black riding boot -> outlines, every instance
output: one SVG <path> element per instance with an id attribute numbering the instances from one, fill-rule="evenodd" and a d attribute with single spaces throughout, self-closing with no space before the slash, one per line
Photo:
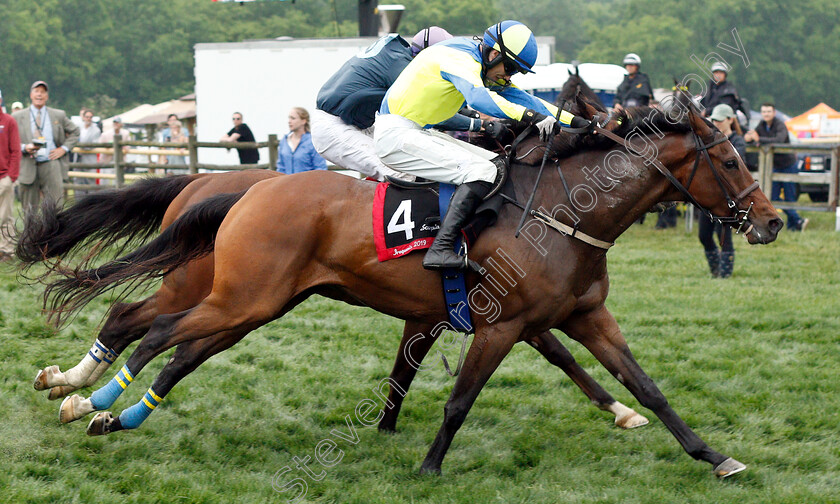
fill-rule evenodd
<path id="1" fill-rule="evenodd" d="M 432 245 L 425 255 L 422 266 L 427 269 L 440 269 L 451 268 L 462 269 L 466 268 L 465 259 L 454 251 L 454 243 L 462 229 L 466 225 L 476 209 L 492 188 L 491 184 L 481 181 L 464 183 L 456 188 L 443 221 Z"/>
<path id="2" fill-rule="evenodd" d="M 735 253 L 733 249 L 733 251 L 721 251 L 720 268 L 720 278 L 728 278 L 732 275 L 734 267 L 734 257 Z"/>
<path id="3" fill-rule="evenodd" d="M 721 277 L 721 259 L 719 250 L 716 248 L 709 250 L 705 250 L 705 253 L 711 273 L 713 277 Z"/>

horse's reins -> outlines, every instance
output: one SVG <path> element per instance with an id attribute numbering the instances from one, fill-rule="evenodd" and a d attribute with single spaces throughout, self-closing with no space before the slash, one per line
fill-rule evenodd
<path id="1" fill-rule="evenodd" d="M 750 206 L 745 210 L 741 210 L 736 207 L 746 196 L 759 187 L 759 183 L 755 181 L 749 186 L 735 196 L 734 200 L 729 196 L 734 190 L 728 182 L 721 177 L 710 157 L 708 149 L 729 140 L 725 135 L 714 140 L 710 144 L 705 144 L 697 133 L 692 131 L 694 136 L 696 152 L 694 164 L 687 183 L 684 187 L 675 176 L 656 158 L 649 160 L 664 177 L 692 204 L 699 209 L 713 222 L 724 224 L 738 224 L 736 234 L 740 233 L 748 222 L 749 214 L 755 204 L 750 201 Z M 733 211 L 733 215 L 729 217 L 719 217 L 715 216 L 695 199 L 688 190 L 699 168 L 701 155 L 705 158 L 727 202 L 727 206 Z M 595 131 L 620 144 L 624 144 L 626 140 L 600 126 L 595 126 Z M 745 232 L 748 233 L 752 230 L 752 224 Z"/>
<path id="2" fill-rule="evenodd" d="M 574 226 L 567 225 L 537 210 L 531 209 L 550 151 L 551 143 L 555 136 L 553 132 L 547 140 L 543 157 L 534 187 L 528 201 L 525 206 L 503 194 L 502 198 L 524 210 L 514 236 L 518 238 L 527 217 L 534 217 L 555 230 L 591 245 L 605 250 L 611 248 L 615 243 L 603 241 L 585 234 L 578 229 L 578 224 L 581 220 L 576 218 L 576 222 Z M 589 127 L 574 128 L 562 126 L 561 131 L 574 134 L 581 134 L 589 132 Z M 567 198 L 572 201 L 569 187 L 562 170 L 558 170 Z M 565 105 L 565 100 L 561 100 L 558 106 L 557 118 L 563 110 Z M 611 113 L 607 118 L 605 125 L 611 119 Z M 524 138 L 528 130 L 519 136 Z M 515 149 L 511 151 L 515 153 Z"/>
<path id="3" fill-rule="evenodd" d="M 650 163 L 692 204 L 699 209 L 713 222 L 724 224 L 737 224 L 736 234 L 740 234 L 749 220 L 749 214 L 755 204 L 750 201 L 750 206 L 745 210 L 738 209 L 738 205 L 746 196 L 759 187 L 759 183 L 756 181 L 736 195 L 734 199 L 729 196 L 735 191 L 728 182 L 722 178 L 711 159 L 708 149 L 729 140 L 724 136 L 716 139 L 705 145 L 697 133 L 693 131 L 696 153 L 694 164 L 688 182 L 685 186 L 657 159 L 651 159 Z M 550 216 L 531 208 L 547 160 L 554 135 L 550 135 L 546 143 L 544 155 L 533 191 L 526 205 L 521 204 L 513 199 L 502 194 L 504 199 L 522 209 L 523 214 L 514 236 L 518 236 L 528 216 L 534 217 L 553 229 L 596 247 L 608 250 L 614 243 L 599 240 L 580 231 L 577 224 L 570 226 L 559 221 Z M 727 206 L 734 212 L 731 217 L 717 217 L 697 201 L 688 190 L 699 168 L 701 155 L 705 158 L 727 202 Z M 596 115 L 594 131 L 620 144 L 624 146 L 626 139 L 622 138 L 598 124 Z M 561 130 L 569 133 L 580 134 L 589 132 L 589 128 L 572 128 L 562 127 Z M 562 170 L 558 170 L 567 196 L 571 202 L 570 192 Z M 611 112 L 603 124 L 608 124 L 612 116 Z M 516 140 L 520 140 L 527 134 L 528 128 Z M 748 233 L 753 229 L 751 224 L 744 232 Z M 561 102 L 558 112 L 562 110 L 563 102 Z M 510 153 L 515 153 L 515 147 Z"/>

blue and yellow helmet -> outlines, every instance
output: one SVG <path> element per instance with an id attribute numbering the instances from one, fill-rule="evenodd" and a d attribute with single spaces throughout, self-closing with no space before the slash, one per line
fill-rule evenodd
<path id="1" fill-rule="evenodd" d="M 521 73 L 533 73 L 532 67 L 536 62 L 538 50 L 534 35 L 528 27 L 517 21 L 507 20 L 490 27 L 485 31 L 482 42 L 484 46 L 482 53 L 485 70 L 503 61 L 513 64 Z M 500 53 L 496 58 L 490 61 L 489 52 L 494 49 Z"/>

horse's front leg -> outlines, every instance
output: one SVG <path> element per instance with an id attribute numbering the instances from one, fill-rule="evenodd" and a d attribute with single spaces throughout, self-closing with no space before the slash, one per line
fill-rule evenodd
<path id="1" fill-rule="evenodd" d="M 470 409 L 481 390 L 492 374 L 517 341 L 523 328 L 519 323 L 509 322 L 478 329 L 463 366 L 444 409 L 444 421 L 421 467 L 421 473 L 439 473 L 443 459 L 455 434 L 463 423 Z"/>
<path id="2" fill-rule="evenodd" d="M 545 331 L 526 340 L 526 342 L 542 354 L 549 362 L 562 369 L 591 401 L 596 406 L 602 410 L 612 412 L 615 416 L 615 424 L 622 428 L 629 429 L 649 424 L 648 419 L 638 413 L 634 410 L 617 401 L 579 365 L 572 355 L 551 332 Z"/>
<path id="3" fill-rule="evenodd" d="M 693 432 L 671 407 L 665 397 L 634 359 L 617 323 L 606 307 L 602 305 L 598 309 L 583 313 L 574 313 L 559 327 L 568 335 L 581 343 L 634 395 L 643 406 L 653 411 L 675 437 L 687 453 L 696 459 L 706 461 L 713 465 L 715 476 L 725 477 L 744 470 L 746 466 L 713 450 Z"/>

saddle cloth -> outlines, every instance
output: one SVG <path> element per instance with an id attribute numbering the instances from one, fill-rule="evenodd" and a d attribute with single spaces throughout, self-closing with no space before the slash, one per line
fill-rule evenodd
<path id="1" fill-rule="evenodd" d="M 405 256 L 416 250 L 424 250 L 431 246 L 440 227 L 440 214 L 445 214 L 455 189 L 454 185 L 442 184 L 419 188 L 403 188 L 384 182 L 377 185 L 374 197 L 372 216 L 375 247 L 379 262 Z M 467 299 L 464 270 L 447 270 L 441 271 L 444 295 L 450 322 L 454 329 L 469 333 L 473 332 Z M 463 236 L 471 247 L 481 230 L 495 223 L 504 200 L 497 195 L 479 207 L 472 222 L 462 230 Z M 460 247 L 461 238 L 456 242 L 456 252 Z M 512 186 L 507 189 L 512 195 Z"/>
<path id="2" fill-rule="evenodd" d="M 426 249 L 430 247 L 440 226 L 437 186 L 417 189 L 404 189 L 385 182 L 377 185 L 374 196 L 373 211 L 373 228 L 377 257 L 380 262 L 404 256 L 413 251 Z"/>
<path id="3" fill-rule="evenodd" d="M 404 256 L 415 250 L 422 250 L 430 248 L 439 229 L 441 209 L 445 211 L 456 186 L 445 184 L 438 184 L 417 188 L 403 188 L 383 181 L 377 185 L 374 196 L 372 216 L 374 240 L 378 258 L 380 262 Z M 462 231 L 469 247 L 473 244 L 482 230 L 494 224 L 504 203 L 504 199 L 498 194 L 478 207 L 472 220 Z M 509 179 L 501 192 L 515 198 L 512 186 Z"/>

